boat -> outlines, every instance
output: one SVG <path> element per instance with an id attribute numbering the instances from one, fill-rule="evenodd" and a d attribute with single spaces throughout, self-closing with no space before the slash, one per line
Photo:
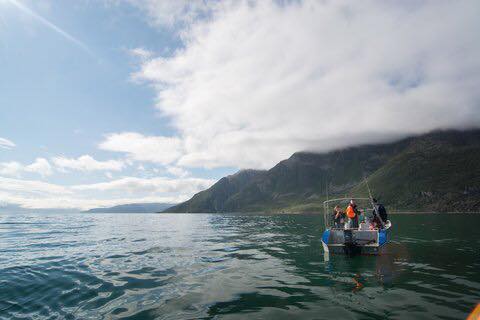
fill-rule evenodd
<path id="1" fill-rule="evenodd" d="M 369 216 L 377 215 L 379 217 L 373 202 L 371 198 L 339 198 L 325 201 L 324 206 L 325 230 L 323 233 L 321 240 L 323 248 L 326 254 L 345 254 L 350 256 L 355 255 L 379 255 L 387 253 L 388 244 L 390 240 L 390 234 L 392 225 L 390 221 L 382 221 L 383 226 L 379 228 L 373 227 L 370 221 Z M 358 205 L 360 209 L 361 215 L 365 221 L 359 223 L 358 228 L 350 228 L 347 223 L 344 227 L 334 225 L 332 211 L 330 211 L 330 207 L 338 205 L 344 208 L 347 206 L 350 200 L 354 200 Z"/>

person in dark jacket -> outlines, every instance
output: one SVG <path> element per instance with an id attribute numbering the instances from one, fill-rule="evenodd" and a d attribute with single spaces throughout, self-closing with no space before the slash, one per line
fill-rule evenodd
<path id="1" fill-rule="evenodd" d="M 345 211 L 344 213 L 338 205 L 334 208 L 333 216 L 334 224 L 336 228 L 344 228 L 345 220 Z"/>
<path id="2" fill-rule="evenodd" d="M 377 227 L 383 227 L 383 226 L 386 222 L 388 218 L 388 215 L 386 210 L 383 204 L 379 203 L 377 199 L 373 198 L 372 200 L 374 205 L 374 209 L 373 214 L 374 218 L 373 221 Z"/>

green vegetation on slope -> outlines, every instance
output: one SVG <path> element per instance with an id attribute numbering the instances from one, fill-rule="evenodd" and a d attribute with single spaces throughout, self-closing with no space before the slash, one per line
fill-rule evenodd
<path id="1" fill-rule="evenodd" d="M 395 157 L 369 177 L 369 185 L 379 198 L 383 199 L 385 204 L 397 210 L 454 211 L 466 212 L 471 211 L 479 211 L 480 201 L 480 144 L 478 140 L 439 141 L 438 139 L 425 139 L 419 143 L 414 144 L 403 152 Z M 365 194 L 366 190 L 365 184 L 361 184 L 352 189 L 353 194 Z"/>
<path id="2" fill-rule="evenodd" d="M 362 146 L 321 154 L 302 152 L 296 154 L 267 171 L 246 170 L 221 179 L 212 187 L 197 194 L 190 200 L 166 210 L 170 212 L 317 212 L 322 210 L 322 203 L 325 199 L 327 186 L 330 196 L 367 196 L 364 180 L 366 176 L 373 194 L 388 206 L 397 210 L 430 211 L 477 211 L 480 204 L 480 130 L 468 131 L 440 131 L 387 144 Z"/>

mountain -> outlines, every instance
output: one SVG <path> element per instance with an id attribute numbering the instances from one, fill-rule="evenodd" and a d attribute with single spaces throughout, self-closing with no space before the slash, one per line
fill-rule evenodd
<path id="1" fill-rule="evenodd" d="M 220 180 L 207 190 L 197 193 L 189 200 L 165 210 L 165 212 L 220 212 L 231 211 L 231 206 L 226 205 L 233 194 L 234 195 L 244 190 L 247 185 L 258 179 L 260 179 L 265 175 L 266 171 L 256 170 L 242 170 L 233 175 L 221 178 Z"/>
<path id="2" fill-rule="evenodd" d="M 151 213 L 160 212 L 172 206 L 174 204 L 162 203 L 135 203 L 131 204 L 118 205 L 112 207 L 104 208 L 94 208 L 83 212 L 90 213 Z"/>
<path id="3" fill-rule="evenodd" d="M 297 152 L 268 171 L 245 170 L 221 179 L 211 187 L 194 195 L 190 200 L 167 209 L 166 212 L 316 212 L 321 210 L 328 190 L 329 197 L 342 196 L 367 196 L 366 179 L 373 194 L 388 207 L 395 210 L 430 211 L 480 211 L 480 130 L 469 130 L 463 131 L 450 130 L 433 132 L 390 143 L 360 146 L 324 153 Z"/>

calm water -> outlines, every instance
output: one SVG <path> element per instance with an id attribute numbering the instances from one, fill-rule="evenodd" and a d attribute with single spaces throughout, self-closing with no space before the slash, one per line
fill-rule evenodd
<path id="1" fill-rule="evenodd" d="M 5 319 L 251 319 L 422 319 L 464 319 L 480 298 L 480 215 L 394 215 L 393 256 L 348 258 L 341 256 L 332 256 L 325 262 L 320 240 L 323 220 L 318 216 L 300 215 L 273 216 L 195 215 L 144 215 L 140 214 L 102 215 L 12 215 L 2 214 L 0 220 L 0 318 Z"/>

